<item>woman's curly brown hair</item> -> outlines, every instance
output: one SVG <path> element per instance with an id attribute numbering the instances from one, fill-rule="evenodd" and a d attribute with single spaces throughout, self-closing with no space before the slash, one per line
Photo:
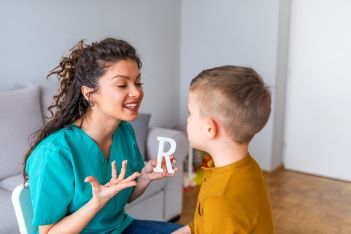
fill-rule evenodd
<path id="1" fill-rule="evenodd" d="M 67 127 L 77 119 L 81 118 L 83 123 L 85 114 L 92 105 L 86 100 L 81 91 L 82 86 L 92 87 L 95 93 L 98 88 L 98 80 L 105 72 L 111 63 L 123 60 L 131 60 L 135 61 L 140 69 L 142 65 L 140 59 L 135 50 L 130 44 L 125 41 L 112 38 L 107 38 L 97 43 L 93 43 L 90 45 L 86 45 L 83 40 L 77 43 L 69 52 L 69 56 L 63 57 L 59 65 L 49 72 L 47 78 L 53 75 L 57 76 L 60 83 L 58 94 L 53 97 L 53 104 L 47 108 L 51 114 L 47 123 L 38 131 L 33 136 L 33 142 L 25 155 L 23 173 L 24 181 L 28 181 L 28 176 L 26 172 L 26 164 L 30 155 L 38 144 L 44 139 L 51 134 L 62 128 Z"/>

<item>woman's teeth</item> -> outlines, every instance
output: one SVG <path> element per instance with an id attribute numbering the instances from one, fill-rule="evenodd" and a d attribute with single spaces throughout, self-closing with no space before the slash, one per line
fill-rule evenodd
<path id="1" fill-rule="evenodd" d="M 138 108 L 138 104 L 136 103 L 128 103 L 130 104 L 125 104 L 124 107 L 130 111 L 133 112 L 137 112 Z"/>
<path id="2" fill-rule="evenodd" d="M 134 108 L 138 105 L 136 104 L 126 104 L 125 106 L 128 108 Z"/>

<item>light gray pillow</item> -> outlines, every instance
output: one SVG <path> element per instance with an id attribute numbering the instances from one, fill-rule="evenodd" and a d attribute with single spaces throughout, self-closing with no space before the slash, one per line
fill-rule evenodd
<path id="1" fill-rule="evenodd" d="M 23 164 L 24 153 L 29 149 L 29 137 L 42 126 L 43 122 L 40 108 L 39 93 L 39 86 L 32 85 L 28 87 L 9 91 L 0 91 L 0 148 L 1 148 L 0 155 L 0 179 L 19 173 L 21 173 Z"/>
<path id="2" fill-rule="evenodd" d="M 149 123 L 151 115 L 152 114 L 140 113 L 135 121 L 132 121 L 130 122 L 134 129 L 139 150 L 142 155 L 144 160 L 145 160 L 146 148 L 146 141 L 148 133 L 149 127 Z"/>

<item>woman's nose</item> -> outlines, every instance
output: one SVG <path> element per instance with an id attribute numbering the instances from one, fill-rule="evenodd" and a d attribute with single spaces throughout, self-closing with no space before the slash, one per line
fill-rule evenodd
<path id="1" fill-rule="evenodd" d="M 137 87 L 134 85 L 130 88 L 129 92 L 129 96 L 132 97 L 136 97 L 136 98 L 140 97 L 142 92 L 142 88 Z"/>

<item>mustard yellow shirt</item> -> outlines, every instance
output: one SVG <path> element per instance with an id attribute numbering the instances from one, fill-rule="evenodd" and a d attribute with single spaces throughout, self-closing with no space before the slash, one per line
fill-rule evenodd
<path id="1" fill-rule="evenodd" d="M 189 224 L 192 233 L 212 233 L 231 234 L 236 233 L 269 234 L 274 233 L 273 226 L 271 207 L 264 177 L 260 168 L 254 159 L 249 155 L 241 160 L 232 164 L 221 167 L 204 168 L 204 177 L 198 197 L 193 223 Z"/>

